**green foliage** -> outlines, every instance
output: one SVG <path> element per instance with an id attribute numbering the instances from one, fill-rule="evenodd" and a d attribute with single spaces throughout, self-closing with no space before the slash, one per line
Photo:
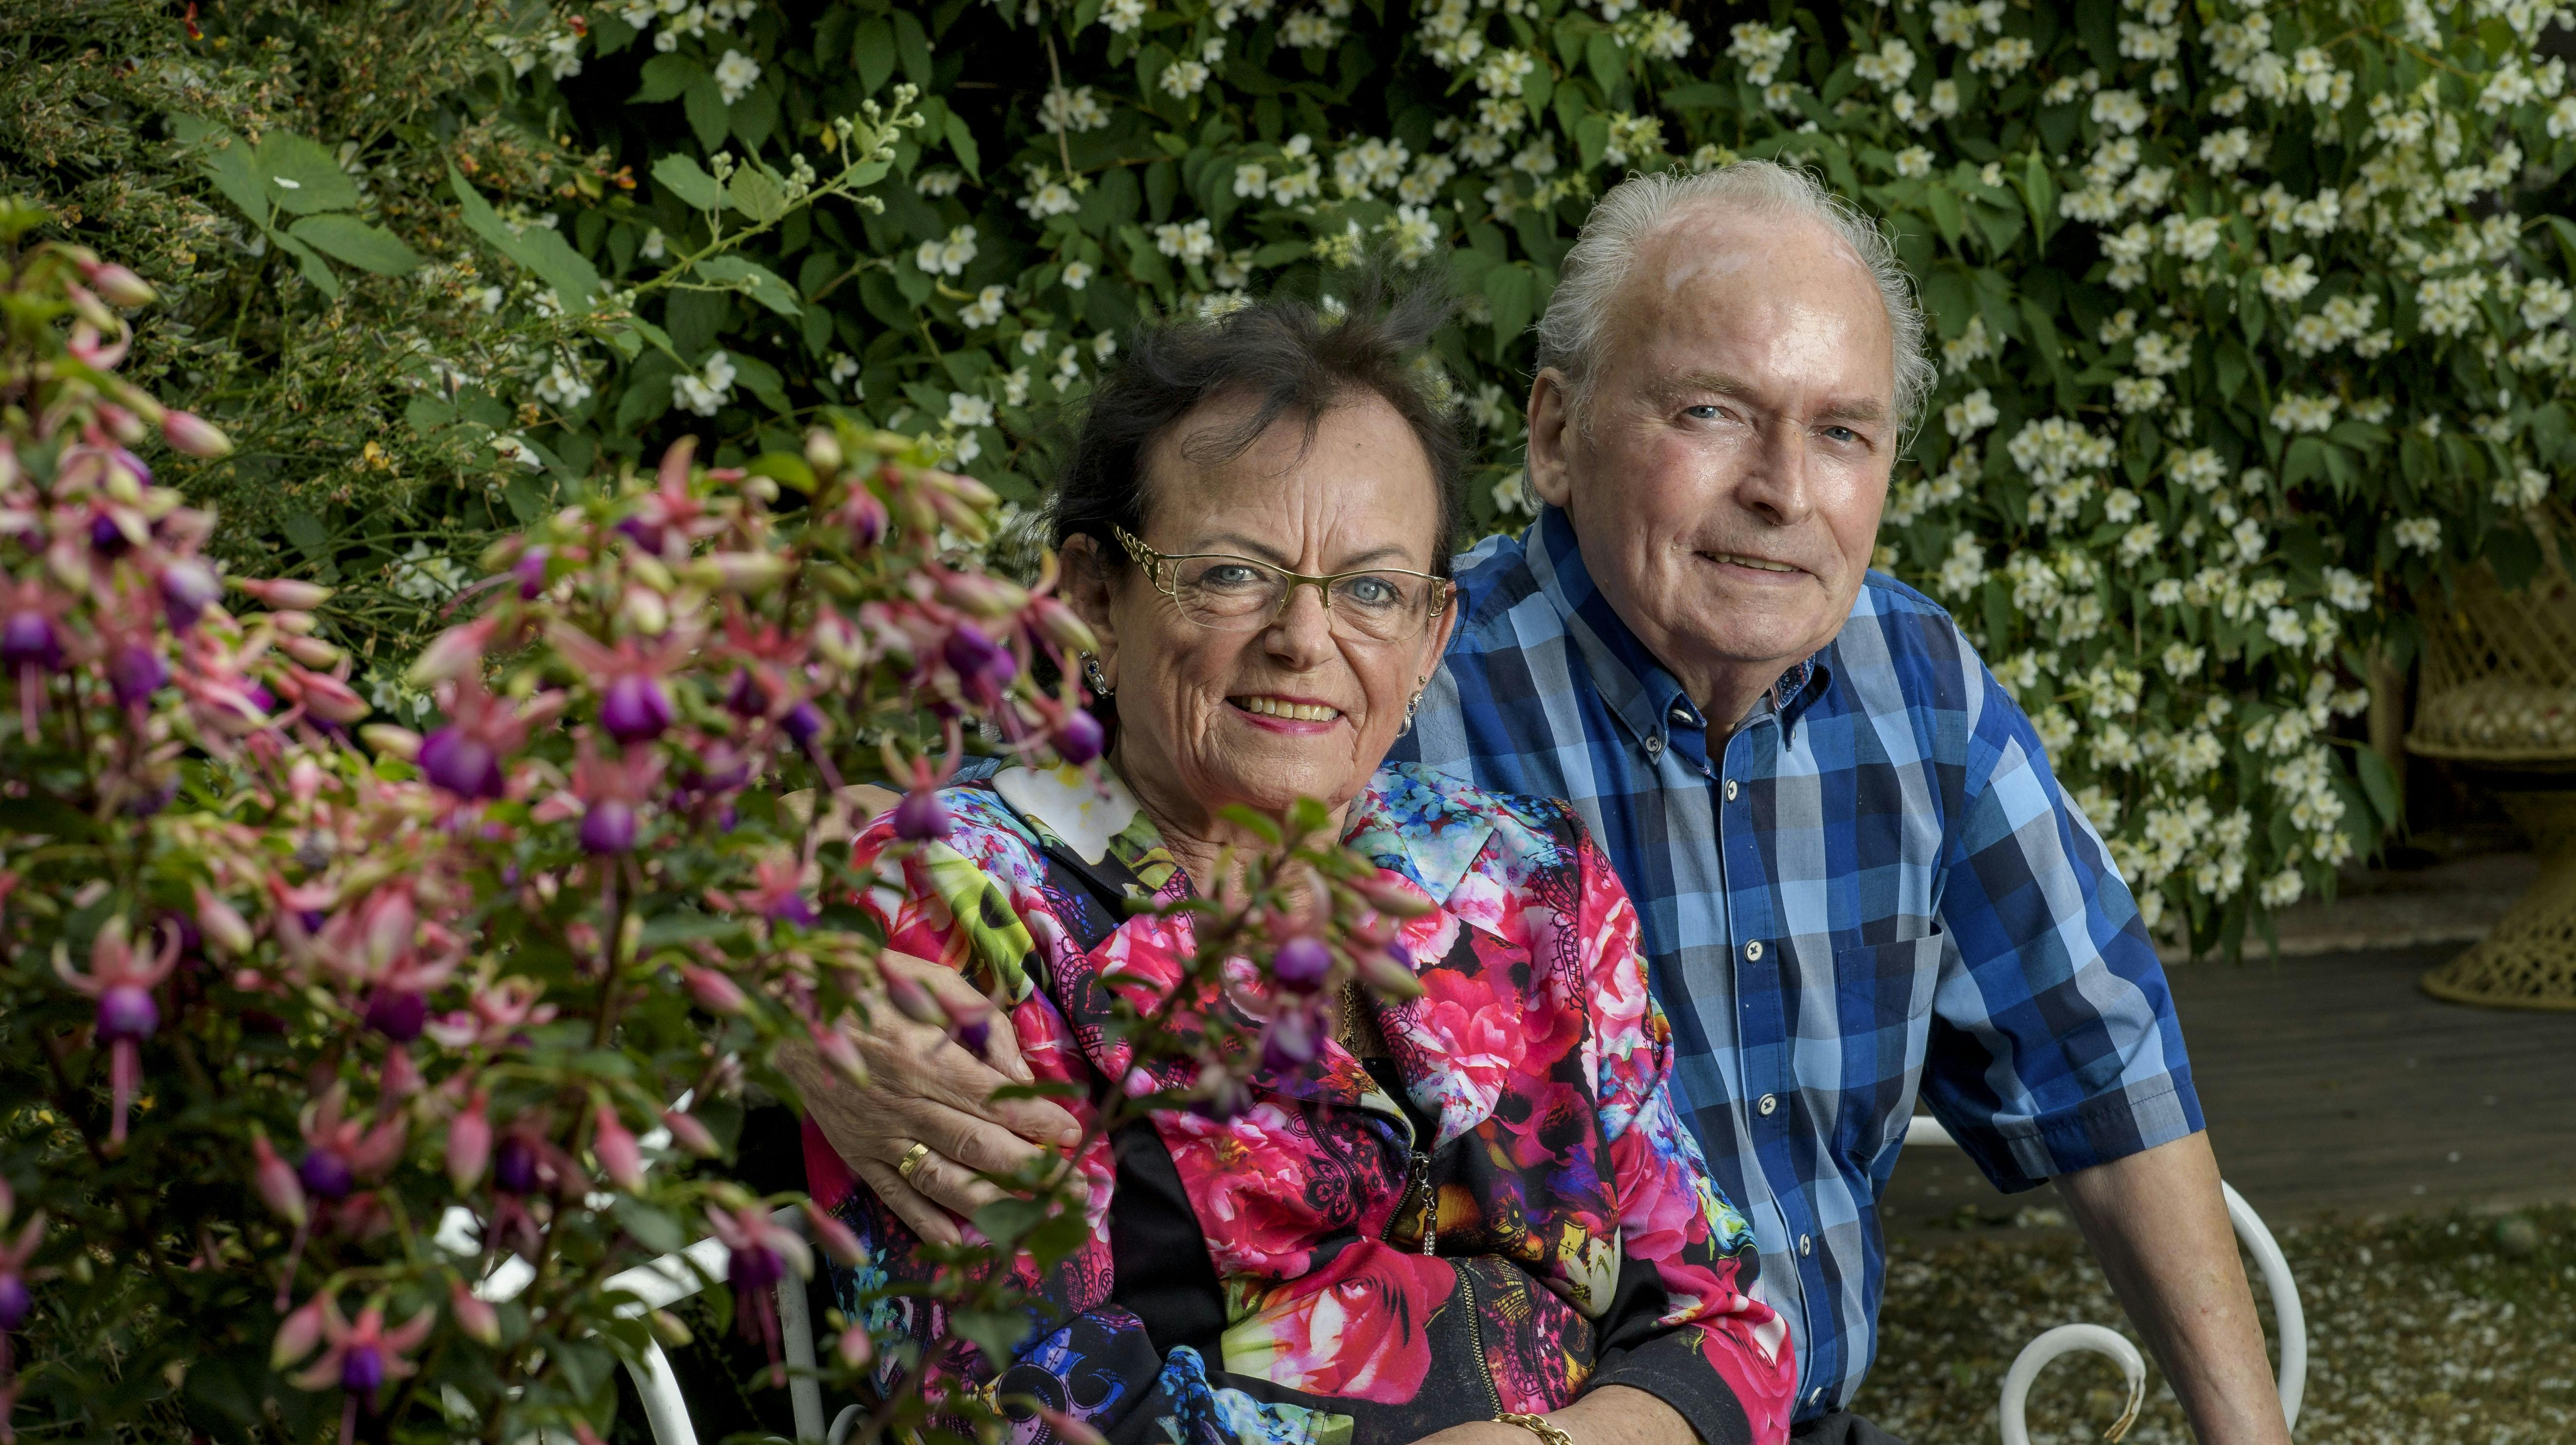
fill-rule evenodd
<path id="1" fill-rule="evenodd" d="M 83 141 L 197 183 L 205 147 L 144 139 L 193 114 L 264 143 L 274 128 L 371 157 L 381 224 L 427 260 L 402 281 L 353 274 L 339 303 L 281 277 L 301 259 L 229 257 L 227 305 L 255 324 L 210 409 L 246 446 L 211 483 L 280 560 L 385 581 L 347 641 L 419 637 L 400 617 L 446 595 L 400 548 L 539 516 L 562 480 L 701 432 L 720 463 L 778 450 L 824 413 L 924 437 L 1021 504 L 1041 495 L 1054 423 L 1137 320 L 1284 286 L 1329 294 L 1368 251 L 1449 280 L 1463 301 L 1436 364 L 1487 432 L 1477 525 L 1516 525 L 1530 509 L 1513 463 L 1534 320 L 1590 202 L 1623 172 L 1771 156 L 1809 167 L 1888 224 L 1931 314 L 1944 378 L 1892 491 L 1880 561 L 1948 604 L 2021 699 L 2159 926 L 2222 946 L 2397 825 L 2397 793 L 2344 743 L 2374 649 L 2404 663 L 2446 572 L 2482 560 L 2513 582 L 2545 563 L 2531 520 L 2568 500 L 2571 222 L 2556 212 L 2576 145 L 2576 103 L 2535 48 L 2550 8 L 2485 0 L 2278 5 L 1779 4 L 1738 24 L 1608 1 L 1086 0 L 1070 5 L 616 4 L 446 9 L 371 87 L 335 84 L 357 12 L 277 6 L 191 45 L 161 26 L 141 47 L 169 63 L 80 76 L 129 108 L 116 128 L 65 115 Z M 849 169 L 834 124 L 902 86 L 920 87 L 920 117 L 874 176 Z M 197 201 L 239 226 L 313 220 L 280 204 L 269 220 L 205 183 Z M 347 393 L 310 394 L 333 363 Z"/>

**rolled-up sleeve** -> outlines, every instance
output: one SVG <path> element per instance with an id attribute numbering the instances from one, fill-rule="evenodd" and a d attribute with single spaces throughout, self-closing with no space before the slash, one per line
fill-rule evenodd
<path id="1" fill-rule="evenodd" d="M 1922 1097 L 1997 1188 L 2012 1193 L 2200 1131 L 2203 1120 L 2168 985 L 2135 902 L 2094 828 L 2062 791 L 2025 716 L 1990 678 L 1974 754 L 1984 773 L 1951 833 L 1941 883 L 1940 922 L 1950 942 L 1937 989 Z"/>

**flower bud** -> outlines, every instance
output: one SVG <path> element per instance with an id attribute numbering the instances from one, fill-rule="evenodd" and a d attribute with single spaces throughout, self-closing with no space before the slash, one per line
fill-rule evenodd
<path id="1" fill-rule="evenodd" d="M 309 1355 L 321 1341 L 326 1295 L 318 1293 L 282 1321 L 272 1346 L 271 1359 L 272 1369 L 283 1369 Z"/>
<path id="2" fill-rule="evenodd" d="M 332 589 L 311 583 L 289 579 L 233 579 L 233 585 L 273 610 L 293 612 L 308 612 L 333 596 Z"/>
<path id="3" fill-rule="evenodd" d="M 363 1017 L 364 1026 L 396 1044 L 406 1044 L 420 1036 L 425 1026 L 428 1008 L 425 997 L 416 991 L 379 987 L 371 996 Z"/>
<path id="4" fill-rule="evenodd" d="M 161 424 L 164 439 L 175 451 L 205 459 L 218 459 L 229 454 L 233 449 L 231 441 L 219 428 L 188 412 L 173 410 L 164 414 Z"/>
<path id="5" fill-rule="evenodd" d="M 867 1253 L 855 1232 L 839 1219 L 825 1212 L 809 1199 L 800 1204 L 809 1236 L 828 1258 L 845 1267 L 857 1268 L 868 1263 Z"/>
<path id="6" fill-rule="evenodd" d="M 134 272 L 119 264 L 90 262 L 83 265 L 85 277 L 91 289 L 115 306 L 131 309 L 152 304 L 157 298 L 155 291 Z"/>
<path id="7" fill-rule="evenodd" d="M 1038 1413 L 1054 1433 L 1055 1438 L 1065 1445 L 1107 1445 L 1106 1439 L 1097 1429 L 1081 1419 L 1063 1411 L 1041 1405 L 1036 1407 Z"/>
<path id="8" fill-rule="evenodd" d="M 709 554 L 693 562 L 688 570 L 692 578 L 714 588 L 746 595 L 755 595 L 773 588 L 786 574 L 786 560 L 772 554 L 734 551 Z"/>
<path id="9" fill-rule="evenodd" d="M 325 669 L 335 666 L 343 655 L 340 648 L 313 636 L 290 636 L 281 640 L 279 645 L 287 654 L 306 667 L 318 669 Z"/>
<path id="10" fill-rule="evenodd" d="M 591 804 L 584 816 L 578 831 L 578 842 L 585 852 L 599 856 L 622 854 L 633 849 L 637 833 L 637 816 L 632 805 L 621 799 L 609 798 Z"/>
<path id="11" fill-rule="evenodd" d="M 221 952 L 235 958 L 247 957 L 254 944 L 253 932 L 244 917 L 226 901 L 201 883 L 194 888 L 195 918 L 203 938 Z"/>
<path id="12" fill-rule="evenodd" d="M 1056 752 L 1063 762 L 1078 766 L 1094 761 L 1101 756 L 1105 748 L 1105 733 L 1099 721 L 1087 710 L 1069 709 L 1054 730 L 1053 741 Z"/>
<path id="13" fill-rule="evenodd" d="M 1394 918 L 1410 918 L 1428 914 L 1436 905 L 1415 887 L 1384 874 L 1373 874 L 1350 885 L 1370 908 Z"/>
<path id="14" fill-rule="evenodd" d="M 805 439 L 804 456 L 819 477 L 837 473 L 844 464 L 845 458 L 836 436 L 828 429 L 819 427 L 809 431 Z"/>
<path id="15" fill-rule="evenodd" d="M 519 594 L 522 600 L 533 600 L 543 594 L 546 586 L 549 549 L 541 545 L 528 547 L 512 565 L 511 571 L 518 583 Z"/>
<path id="16" fill-rule="evenodd" d="M 946 1013 L 928 989 L 908 974 L 889 970 L 880 970 L 886 996 L 902 1014 L 916 1021 L 946 1027 L 950 1021 Z"/>
<path id="17" fill-rule="evenodd" d="M 461 1333 L 488 1348 L 497 1348 L 501 1341 L 500 1325 L 497 1311 L 491 1303 L 475 1296 L 462 1280 L 451 1280 L 450 1311 Z"/>
<path id="18" fill-rule="evenodd" d="M 506 793 L 506 782 L 497 756 L 489 746 L 452 724 L 436 730 L 423 739 L 417 751 L 417 761 L 424 777 L 433 785 L 466 800 L 497 799 Z"/>
<path id="19" fill-rule="evenodd" d="M 648 1325 L 654 1335 L 665 1347 L 677 1349 L 687 1346 L 694 1338 L 692 1331 L 679 1317 L 664 1309 L 656 1309 L 647 1314 Z"/>
<path id="20" fill-rule="evenodd" d="M 49 673 L 59 668 L 64 658 L 60 638 L 53 621 L 44 613 L 30 608 L 10 612 L 0 620 L 0 667 L 12 676 L 28 670 Z"/>
<path id="21" fill-rule="evenodd" d="M 347 724 L 369 715 L 373 710 L 371 705 L 339 679 L 328 674 L 308 671 L 299 671 L 293 674 L 307 711 L 330 722 Z"/>
<path id="22" fill-rule="evenodd" d="M 619 1188 L 630 1193 L 640 1192 L 645 1187 L 645 1173 L 639 1145 L 631 1132 L 626 1129 L 611 1106 L 601 1103 L 595 1106 L 592 1150 L 603 1172 Z"/>
<path id="23" fill-rule="evenodd" d="M 194 558 L 180 558 L 169 563 L 162 569 L 158 583 L 165 613 L 173 629 L 184 630 L 194 624 L 206 608 L 221 595 L 221 582 L 210 565 Z"/>
<path id="24" fill-rule="evenodd" d="M 834 1357 L 843 1368 L 854 1370 L 866 1368 L 873 1358 L 872 1340 L 863 1324 L 854 1321 L 840 1333 L 834 1344 Z"/>
<path id="25" fill-rule="evenodd" d="M 406 672 L 406 679 L 416 686 L 424 686 L 466 675 L 479 667 L 484 643 L 484 629 L 474 622 L 447 629 L 432 641 Z"/>
<path id="26" fill-rule="evenodd" d="M 306 1196 L 298 1177 L 275 1152 L 263 1132 L 253 1131 L 254 1170 L 253 1179 L 256 1190 L 270 1209 L 291 1224 L 300 1228 L 307 1220 Z"/>
<path id="27" fill-rule="evenodd" d="M 893 811 L 893 829 L 898 838 L 912 842 L 924 842 L 945 838 L 952 828 L 948 810 L 934 790 L 916 789 L 908 792 Z"/>
<path id="28" fill-rule="evenodd" d="M 799 748 L 808 746 L 824 731 L 825 719 L 810 701 L 799 701 L 780 720 L 780 728 Z"/>
<path id="29" fill-rule="evenodd" d="M 662 1123 L 679 1147 L 696 1157 L 713 1158 L 721 1153 L 720 1146 L 703 1122 L 690 1113 L 674 1110 L 662 1114 Z"/>
<path id="30" fill-rule="evenodd" d="M 355 1186 L 355 1175 L 350 1161 L 336 1149 L 328 1146 L 315 1146 L 308 1150 L 296 1171 L 296 1178 L 310 1194 L 327 1199 L 344 1198 Z"/>
<path id="31" fill-rule="evenodd" d="M 137 1041 L 150 1037 L 157 1029 L 159 1022 L 158 1007 L 149 990 L 132 984 L 117 984 L 104 989 L 98 1000 L 95 1027 L 96 1037 L 105 1042 Z"/>
<path id="32" fill-rule="evenodd" d="M 1263 1036 L 1260 1066 L 1267 1072 L 1293 1072 L 1312 1062 L 1319 1048 L 1319 1034 L 1311 1014 L 1303 1009 L 1284 1009 L 1272 1017 Z"/>
<path id="33" fill-rule="evenodd" d="M 490 1158 L 493 1137 L 488 1118 L 486 1096 L 478 1091 L 451 1122 L 445 1152 L 445 1165 L 449 1178 L 459 1193 L 467 1192 L 481 1179 Z"/>
<path id="34" fill-rule="evenodd" d="M 601 726 L 623 745 L 647 741 L 659 736 L 671 723 L 675 714 L 670 698 L 656 679 L 642 673 L 628 673 L 611 680 L 603 694 L 600 711 Z"/>
<path id="35" fill-rule="evenodd" d="M 839 613 L 826 610 L 816 621 L 813 634 L 816 649 L 828 662 L 845 669 L 855 669 L 864 664 L 867 658 L 864 640 L 857 628 Z"/>
<path id="36" fill-rule="evenodd" d="M 1070 607 L 1052 597 L 1040 597 L 1030 605 L 1040 633 L 1064 651 L 1072 654 L 1095 653 L 1099 650 L 1096 634 Z"/>
<path id="37" fill-rule="evenodd" d="M 359 736 L 375 753 L 409 762 L 416 760 L 424 740 L 420 735 L 412 730 L 389 724 L 372 724 L 359 729 Z"/>
<path id="38" fill-rule="evenodd" d="M 1424 987 L 1415 973 L 1402 943 L 1390 943 L 1387 950 L 1364 950 L 1355 959 L 1360 980 L 1372 991 L 1382 996 L 1398 999 L 1409 999 L 1423 995 Z"/>
<path id="39" fill-rule="evenodd" d="M 748 997 L 730 977 L 714 969 L 691 965 L 682 967 L 683 980 L 691 995 L 700 1008 L 721 1017 L 730 1017 L 742 1014 L 750 1007 Z"/>
<path id="40" fill-rule="evenodd" d="M 1333 961 L 1330 951 L 1322 941 L 1310 936 L 1298 936 L 1288 940 L 1279 947 L 1273 959 L 1273 975 L 1282 987 L 1297 993 L 1312 993 L 1322 988 L 1332 969 Z"/>
<path id="41" fill-rule="evenodd" d="M 991 620 L 1007 618 L 1028 605 L 1029 595 L 1026 589 L 1005 579 L 982 573 L 966 572 L 944 572 L 938 579 L 939 592 L 944 600 L 966 612 Z"/>

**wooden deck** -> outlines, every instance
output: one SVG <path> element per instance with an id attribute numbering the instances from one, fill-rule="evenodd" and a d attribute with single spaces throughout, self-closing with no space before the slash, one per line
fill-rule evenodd
<path id="1" fill-rule="evenodd" d="M 2349 1215 L 2576 1200 L 2576 1014 L 2481 1010 L 2440 1003 L 2415 987 L 2419 975 L 2457 952 L 2455 945 L 2229 964 L 2207 963 L 2169 967 L 2199 1093 L 2224 1174 L 2268 1220 L 2277 1222 L 2331 1212 Z M 1893 1230 L 2052 1224 L 2053 1190 L 2002 1197 L 1953 1149 L 1909 1149 L 1894 1175 L 1882 1214 Z"/>

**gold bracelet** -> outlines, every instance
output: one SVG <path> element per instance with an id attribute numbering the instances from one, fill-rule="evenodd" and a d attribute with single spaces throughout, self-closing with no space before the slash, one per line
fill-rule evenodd
<path id="1" fill-rule="evenodd" d="M 1575 1441 L 1562 1427 L 1539 1415 L 1507 1412 L 1497 1414 L 1496 1421 L 1525 1428 L 1537 1436 L 1546 1445 L 1576 1445 Z"/>

